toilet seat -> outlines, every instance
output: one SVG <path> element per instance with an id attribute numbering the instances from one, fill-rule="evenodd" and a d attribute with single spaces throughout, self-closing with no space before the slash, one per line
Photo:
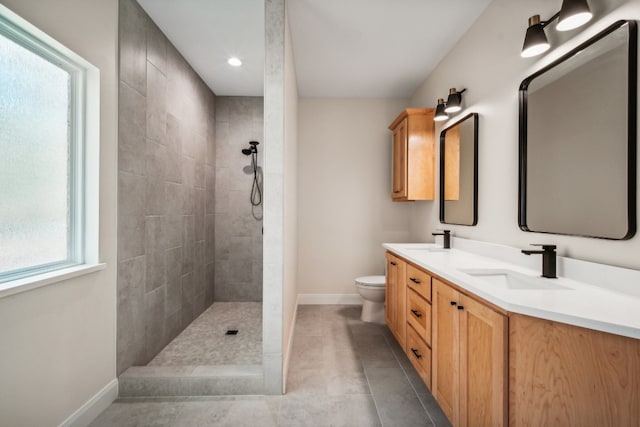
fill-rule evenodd
<path id="1" fill-rule="evenodd" d="M 356 285 L 368 287 L 384 287 L 386 284 L 386 276 L 367 276 L 359 277 L 355 279 Z"/>

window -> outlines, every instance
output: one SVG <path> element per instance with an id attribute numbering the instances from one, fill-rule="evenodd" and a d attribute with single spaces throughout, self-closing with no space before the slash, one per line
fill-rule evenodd
<path id="1" fill-rule="evenodd" d="M 97 152 L 98 71 L 91 65 L 5 8 L 0 5 L 0 283 L 97 261 L 97 231 L 88 229 L 87 224 L 96 225 L 97 220 L 91 217 L 97 213 L 97 174 L 90 168 L 98 169 Z M 94 197 L 87 197 L 90 190 L 96 191 Z"/>

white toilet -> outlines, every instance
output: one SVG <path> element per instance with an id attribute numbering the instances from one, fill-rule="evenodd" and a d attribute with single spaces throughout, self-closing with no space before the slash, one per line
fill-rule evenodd
<path id="1" fill-rule="evenodd" d="M 366 322 L 385 323 L 385 309 L 384 305 L 385 297 L 385 276 L 365 276 L 354 279 L 357 290 L 364 300 L 362 309 L 361 320 Z"/>

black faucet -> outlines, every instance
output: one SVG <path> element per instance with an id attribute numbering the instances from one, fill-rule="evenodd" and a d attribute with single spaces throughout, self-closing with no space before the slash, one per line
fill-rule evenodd
<path id="1" fill-rule="evenodd" d="M 446 249 L 450 249 L 451 247 L 451 241 L 450 230 L 443 230 L 443 232 L 436 233 L 432 233 L 433 236 L 437 236 L 440 235 L 444 236 L 443 243 L 443 248 Z"/>
<path id="2" fill-rule="evenodd" d="M 556 271 L 556 245 L 536 244 L 531 245 L 534 246 L 541 246 L 543 250 L 522 250 L 521 252 L 526 255 L 537 254 L 542 254 L 542 277 L 549 278 L 557 278 Z"/>

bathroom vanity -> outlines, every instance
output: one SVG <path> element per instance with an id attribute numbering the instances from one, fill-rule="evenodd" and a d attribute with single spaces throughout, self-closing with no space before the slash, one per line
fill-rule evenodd
<path id="1" fill-rule="evenodd" d="M 558 258 L 560 271 L 579 277 L 580 281 L 565 277 L 554 279 L 541 278 L 539 271 L 529 268 L 540 259 L 518 261 L 522 256 L 517 249 L 456 239 L 454 245 L 467 248 L 446 250 L 430 244 L 385 244 L 388 264 L 394 262 L 394 268 L 387 268 L 387 289 L 392 295 L 387 301 L 387 323 L 412 363 L 454 426 L 637 426 L 640 419 L 640 297 L 632 284 L 640 282 L 640 272 L 562 258 Z M 585 276 L 602 282 L 602 286 L 586 282 Z"/>

